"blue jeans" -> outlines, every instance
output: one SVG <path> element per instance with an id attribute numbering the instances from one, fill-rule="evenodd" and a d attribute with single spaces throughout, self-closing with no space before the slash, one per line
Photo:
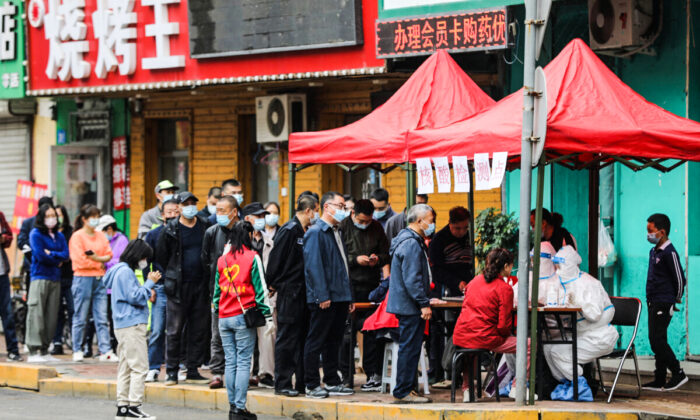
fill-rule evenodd
<path id="1" fill-rule="evenodd" d="M 0 318 L 2 318 L 2 324 L 6 342 L 6 347 L 9 354 L 19 354 L 18 343 L 15 331 L 15 325 L 12 308 L 11 297 L 11 292 L 9 280 L 9 276 L 6 274 L 0 276 Z"/>
<path id="2" fill-rule="evenodd" d="M 165 361 L 165 345 L 166 337 L 165 333 L 166 323 L 166 316 L 167 298 L 162 285 L 157 285 L 152 289 L 156 291 L 156 300 L 151 309 L 151 329 L 148 344 L 148 350 L 149 370 L 159 370 Z"/>
<path id="3" fill-rule="evenodd" d="M 225 381 L 230 405 L 245 410 L 247 393 L 251 368 L 251 362 L 256 340 L 256 329 L 246 327 L 243 314 L 233 317 L 219 318 L 219 329 L 224 350 L 226 362 L 225 367 Z"/>
<path id="4" fill-rule="evenodd" d="M 99 277 L 84 277 L 76 276 L 73 280 L 71 290 L 74 302 L 74 309 L 72 329 L 73 352 L 83 351 L 81 347 L 83 342 L 91 303 L 92 301 L 92 313 L 95 326 L 100 354 L 105 354 L 111 351 L 109 324 L 107 317 L 107 291 L 104 284 Z"/>
<path id="5" fill-rule="evenodd" d="M 52 342 L 56 345 L 62 345 L 63 341 L 63 332 L 66 320 L 64 313 L 64 306 L 66 309 L 67 315 L 72 320 L 74 312 L 72 292 L 71 293 L 72 282 L 72 278 L 63 278 L 61 281 L 61 290 L 59 310 L 56 331 Z"/>
<path id="6" fill-rule="evenodd" d="M 399 323 L 399 345 L 397 365 L 396 385 L 393 392 L 394 397 L 399 398 L 403 398 L 409 394 L 414 388 L 416 384 L 418 366 L 425 327 L 425 321 L 419 315 L 407 316 L 397 315 Z"/>

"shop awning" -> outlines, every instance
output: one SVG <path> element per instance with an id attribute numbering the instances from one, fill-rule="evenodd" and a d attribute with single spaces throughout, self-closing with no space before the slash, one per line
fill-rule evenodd
<path id="1" fill-rule="evenodd" d="M 665 160 L 700 160 L 700 123 L 673 114 L 647 101 L 619 79 L 581 39 L 574 39 L 545 69 L 548 99 L 548 124 L 545 148 L 547 158 L 574 168 L 581 168 L 604 162 L 620 161 L 634 169 L 653 167 L 666 171 L 678 165 L 672 161 L 669 168 L 660 163 Z M 423 157 L 456 156 L 467 156 L 471 159 L 475 153 L 505 151 L 516 160 L 520 153 L 523 93 L 521 89 L 474 117 L 439 129 L 424 129 L 412 131 L 408 137 L 410 161 Z"/>
<path id="2" fill-rule="evenodd" d="M 389 100 L 371 113 L 356 122 L 340 128 L 325 131 L 294 133 L 289 136 L 289 163 L 318 163 L 322 164 L 341 163 L 369 164 L 374 163 L 404 163 L 408 158 L 406 136 L 409 130 L 444 127 L 469 117 L 493 104 L 493 100 L 476 85 L 471 79 L 445 51 L 441 50 L 427 59 Z"/>

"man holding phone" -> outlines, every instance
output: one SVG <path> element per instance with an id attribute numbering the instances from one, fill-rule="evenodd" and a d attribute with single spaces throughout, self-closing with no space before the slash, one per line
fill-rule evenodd
<path id="1" fill-rule="evenodd" d="M 389 277 L 389 243 L 381 223 L 373 218 L 375 208 L 371 200 L 358 200 L 355 204 L 354 213 L 351 217 L 344 220 L 340 225 L 340 229 L 343 233 L 347 252 L 349 275 L 356 302 L 368 302 L 370 292 L 378 287 L 382 276 Z M 383 348 L 377 344 L 374 332 L 368 332 L 364 334 L 363 345 L 363 368 L 367 377 L 367 381 L 360 389 L 365 392 L 377 392 L 381 390 L 381 370 L 383 358 L 382 352 Z M 349 340 L 352 340 L 354 349 L 357 333 L 371 312 L 367 311 L 360 313 L 354 313 L 353 329 L 341 347 L 340 368 L 346 378 L 349 371 L 354 368 L 354 356 L 349 351 Z"/>

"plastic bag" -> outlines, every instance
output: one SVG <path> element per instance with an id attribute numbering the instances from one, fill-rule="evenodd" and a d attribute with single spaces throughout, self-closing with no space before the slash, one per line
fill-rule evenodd
<path id="1" fill-rule="evenodd" d="M 551 392 L 551 400 L 568 401 L 573 401 L 573 383 L 570 381 L 566 381 L 560 384 Z M 593 396 L 592 391 L 585 378 L 579 375 L 578 380 L 578 401 L 583 402 L 593 402 Z"/>
<path id="2" fill-rule="evenodd" d="M 616 260 L 616 253 L 614 244 L 608 232 L 607 228 L 603 225 L 602 221 L 599 221 L 598 226 L 598 266 L 602 268 L 612 266 Z"/>

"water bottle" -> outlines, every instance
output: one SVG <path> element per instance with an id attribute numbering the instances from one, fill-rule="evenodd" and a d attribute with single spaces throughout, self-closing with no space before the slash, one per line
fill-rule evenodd
<path id="1" fill-rule="evenodd" d="M 551 307 L 557 306 L 558 304 L 558 291 L 555 285 L 550 284 L 547 289 L 546 298 L 546 306 Z"/>

